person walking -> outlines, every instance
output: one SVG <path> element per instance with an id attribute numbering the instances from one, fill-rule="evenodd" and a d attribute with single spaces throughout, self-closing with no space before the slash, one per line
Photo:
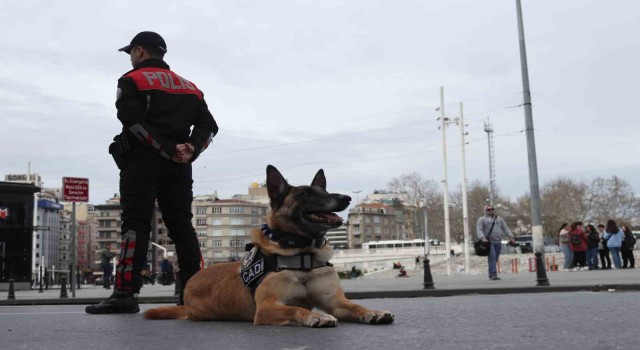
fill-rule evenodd
<path id="1" fill-rule="evenodd" d="M 624 235 L 617 225 L 614 220 L 608 220 L 603 238 L 606 242 L 608 248 L 612 257 L 613 262 L 616 269 L 620 269 L 621 267 L 620 249 L 622 245 Z"/>
<path id="2" fill-rule="evenodd" d="M 486 205 L 484 209 L 486 214 L 477 220 L 477 237 L 484 242 L 490 242 L 490 253 L 488 256 L 488 275 L 490 280 L 501 280 L 497 273 L 497 269 L 496 265 L 500 255 L 502 246 L 501 240 L 503 235 L 507 235 L 510 239 L 510 243 L 514 244 L 514 235 L 512 234 L 503 218 L 495 215 L 495 208 L 491 205 Z"/>
<path id="3" fill-rule="evenodd" d="M 621 247 L 622 263 L 622 269 L 631 268 L 635 268 L 635 260 L 633 251 L 636 241 L 635 237 L 630 229 L 627 225 L 622 225 L 621 229 L 624 235 L 623 242 Z"/>
<path id="4" fill-rule="evenodd" d="M 111 289 L 110 285 L 110 281 L 112 274 L 112 267 L 111 260 L 116 254 L 115 252 L 111 252 L 111 243 L 105 243 L 104 247 L 100 250 L 101 267 L 103 274 L 102 280 L 104 289 Z"/>
<path id="5" fill-rule="evenodd" d="M 570 228 L 568 223 L 563 223 L 560 228 L 558 232 L 558 239 L 564 258 L 563 271 L 569 271 L 573 266 L 573 253 L 570 246 L 569 237 L 569 232 Z"/>
<path id="6" fill-rule="evenodd" d="M 611 269 L 611 261 L 609 249 L 608 249 L 606 244 L 606 240 L 604 240 L 605 227 L 603 224 L 599 224 L 597 227 L 600 239 L 598 247 L 598 252 L 600 257 L 601 265 L 602 269 Z"/>
<path id="7" fill-rule="evenodd" d="M 598 251 L 600 240 L 599 234 L 594 225 L 589 224 L 586 226 L 587 246 L 587 250 L 586 254 L 587 264 L 589 270 L 598 270 Z"/>
<path id="8" fill-rule="evenodd" d="M 116 100 L 117 116 L 122 124 L 122 133 L 116 136 L 108 149 L 120 170 L 120 203 L 122 208 L 121 247 L 119 262 L 117 266 L 114 292 L 110 297 L 98 304 L 86 306 L 85 312 L 93 314 L 134 313 L 139 311 L 137 298 L 142 284 L 141 272 L 144 268 L 150 236 L 152 214 L 155 209 L 156 199 L 168 231 L 168 235 L 175 245 L 180 270 L 179 275 L 183 288 L 203 264 L 198 239 L 191 222 L 193 216 L 191 206 L 193 198 L 191 165 L 206 148 L 218 131 L 218 126 L 210 112 L 201 92 L 195 84 L 173 72 L 163 58 L 168 49 L 164 39 L 157 33 L 145 31 L 135 35 L 130 44 L 118 50 L 128 54 L 133 68 L 119 79 Z M 179 297 L 179 304 L 183 303 L 182 292 Z"/>

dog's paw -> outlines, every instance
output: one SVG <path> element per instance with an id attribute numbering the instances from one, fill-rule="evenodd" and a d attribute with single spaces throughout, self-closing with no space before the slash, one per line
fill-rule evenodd
<path id="1" fill-rule="evenodd" d="M 319 313 L 314 312 L 308 316 L 306 321 L 306 325 L 313 328 L 326 327 L 336 327 L 339 321 L 334 317 L 330 315 Z"/>
<path id="2" fill-rule="evenodd" d="M 369 310 L 363 314 L 359 318 L 361 323 L 372 324 L 389 324 L 394 322 L 394 316 L 390 312 L 382 310 Z"/>

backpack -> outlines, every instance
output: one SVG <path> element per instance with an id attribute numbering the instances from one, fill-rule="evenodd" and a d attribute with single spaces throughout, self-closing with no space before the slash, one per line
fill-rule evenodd
<path id="1" fill-rule="evenodd" d="M 571 242 L 572 244 L 577 246 L 582 244 L 582 241 L 579 235 L 580 234 L 572 234 L 571 237 Z"/>
<path id="2" fill-rule="evenodd" d="M 625 237 L 625 244 L 627 249 L 632 250 L 634 247 L 637 241 L 633 234 L 628 235 L 630 236 Z"/>

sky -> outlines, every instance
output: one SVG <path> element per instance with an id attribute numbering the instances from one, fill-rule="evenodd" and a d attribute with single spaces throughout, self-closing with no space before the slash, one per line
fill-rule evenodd
<path id="1" fill-rule="evenodd" d="M 194 194 L 218 193 L 220 199 L 245 193 L 252 182 L 264 182 L 266 165 L 275 165 L 293 185 L 309 184 L 318 169 L 324 168 L 329 190 L 361 198 L 377 189 L 385 189 L 392 178 L 412 172 L 441 183 L 443 179 L 443 136 L 439 126 L 440 86 L 444 87 L 445 117 L 459 118 L 461 101 L 467 130 L 466 160 L 468 181 L 489 181 L 489 155 L 484 123 L 488 116 L 494 129 L 496 180 L 500 193 L 514 198 L 529 191 L 529 179 L 515 1 L 499 0 L 455 1 L 195 1 L 185 2 L 163 1 L 24 1 L 0 2 L 0 174 L 27 173 L 28 165 L 43 178 L 44 187 L 61 187 L 62 176 L 90 178 L 90 203 L 100 204 L 118 192 L 118 171 L 106 149 L 121 127 L 114 108 L 117 79 L 131 68 L 128 55 L 117 51 L 142 30 L 156 31 L 164 37 L 168 50 L 165 60 L 178 74 L 194 82 L 201 90 L 221 130 L 194 165 Z M 640 51 L 640 3 L 634 1 L 552 0 L 522 1 L 540 184 L 560 176 L 588 181 L 597 176 L 619 176 L 628 181 L 636 193 L 640 193 L 640 126 L 637 109 Z M 458 190 L 462 178 L 461 129 L 453 123 L 446 130 L 449 190 Z"/>

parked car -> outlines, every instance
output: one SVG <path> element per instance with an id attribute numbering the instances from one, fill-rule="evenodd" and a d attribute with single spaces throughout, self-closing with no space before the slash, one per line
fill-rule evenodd
<path id="1" fill-rule="evenodd" d="M 533 251 L 532 240 L 532 235 L 522 235 L 515 238 L 515 240 L 516 246 L 520 247 L 522 253 L 532 253 Z M 550 237 L 544 236 L 543 238 L 544 244 L 545 246 L 550 245 L 554 245 L 557 243 Z"/>

